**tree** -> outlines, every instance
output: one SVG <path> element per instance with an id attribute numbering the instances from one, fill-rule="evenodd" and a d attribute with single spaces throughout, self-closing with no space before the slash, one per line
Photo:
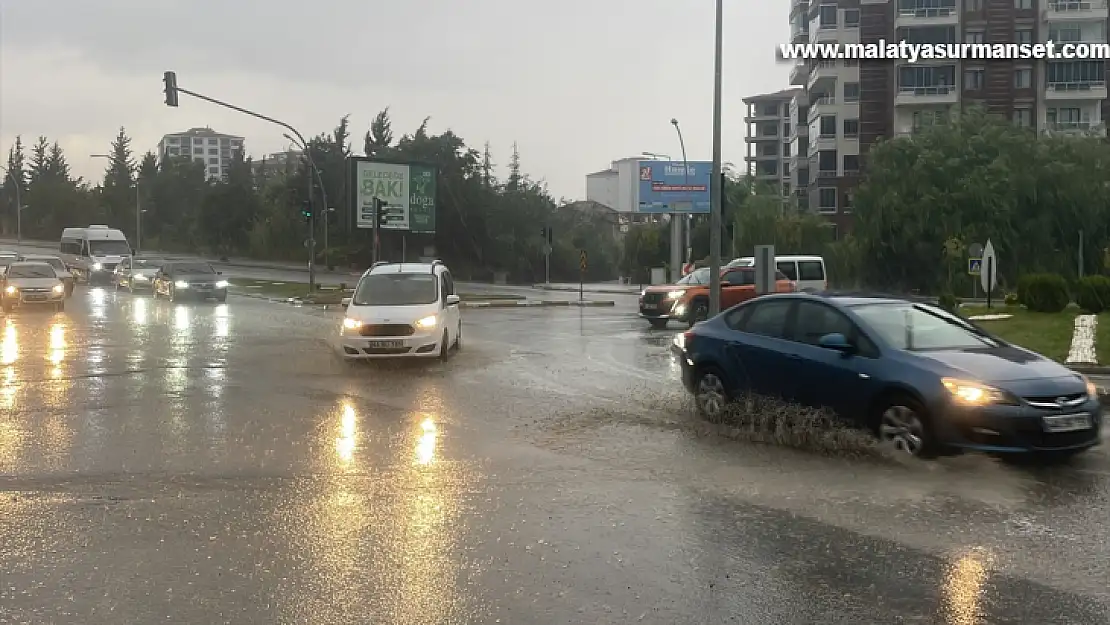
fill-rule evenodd
<path id="1" fill-rule="evenodd" d="M 508 179 L 506 185 L 506 189 L 511 192 L 516 191 L 521 187 L 522 181 L 520 154 L 516 143 L 514 142 L 512 146 L 512 153 L 510 159 Z"/>
<path id="2" fill-rule="evenodd" d="M 122 126 L 111 146 L 109 154 L 109 165 L 106 171 L 102 189 L 102 203 L 104 214 L 110 225 L 120 228 L 134 236 L 136 197 L 134 190 L 134 176 L 136 165 L 132 157 L 131 140 Z"/>
<path id="3" fill-rule="evenodd" d="M 389 114 L 389 107 L 386 107 L 375 116 L 365 136 L 364 147 L 364 152 L 366 156 L 380 156 L 392 146 L 394 136 L 393 135 L 391 121 Z"/>
<path id="4" fill-rule="evenodd" d="M 21 203 L 26 203 L 27 181 L 25 169 L 25 155 L 21 138 L 17 136 L 13 145 L 9 151 L 5 171 L 0 172 L 3 197 L 3 232 L 7 235 L 15 231 L 17 205 Z"/>
<path id="5" fill-rule="evenodd" d="M 490 144 L 487 140 L 484 145 L 482 160 L 482 181 L 487 190 L 491 190 L 494 183 L 494 178 L 492 174 L 493 165 Z"/>

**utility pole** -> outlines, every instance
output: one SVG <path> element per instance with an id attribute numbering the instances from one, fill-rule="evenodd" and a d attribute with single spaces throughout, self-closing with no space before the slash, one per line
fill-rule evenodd
<path id="1" fill-rule="evenodd" d="M 684 184 L 687 195 L 690 195 L 689 184 L 689 169 L 684 140 L 677 118 L 672 118 L 671 123 L 674 127 L 679 138 L 684 170 Z M 684 257 L 686 263 L 692 263 L 691 234 L 691 222 L 693 215 L 688 213 L 683 220 L 683 224 L 685 229 L 685 252 Z M 691 203 L 691 212 L 692 210 L 692 201 Z"/>
<path id="2" fill-rule="evenodd" d="M 713 169 L 711 177 L 712 190 L 711 195 L 710 226 L 710 288 L 709 317 L 714 316 L 720 312 L 721 298 L 721 240 L 722 200 L 723 190 L 721 177 L 722 169 L 722 74 L 723 22 L 723 0 L 716 0 L 715 31 L 714 89 L 713 108 Z"/>

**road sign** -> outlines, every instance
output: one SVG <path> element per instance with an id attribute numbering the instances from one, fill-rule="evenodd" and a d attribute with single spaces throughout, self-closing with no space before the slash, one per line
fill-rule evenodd
<path id="1" fill-rule="evenodd" d="M 580 268 L 582 272 L 586 271 L 588 266 L 588 256 L 586 250 L 580 250 Z"/>
<path id="2" fill-rule="evenodd" d="M 309 238 L 311 239 L 306 239 L 304 240 L 303 245 L 306 249 L 315 244 L 315 243 L 314 239 Z"/>
<path id="3" fill-rule="evenodd" d="M 553 249 L 551 245 L 545 243 L 544 245 L 543 252 L 545 255 L 549 255 L 552 253 Z"/>
<path id="4" fill-rule="evenodd" d="M 976 258 L 981 258 L 983 253 L 983 245 L 978 243 L 974 243 L 969 246 L 968 251 L 969 257 Z"/>
<path id="5" fill-rule="evenodd" d="M 982 262 L 982 271 L 980 275 L 981 285 L 984 290 L 989 292 L 994 290 L 997 285 L 998 267 L 998 263 L 994 248 L 989 238 L 983 251 Z"/>
<path id="6" fill-rule="evenodd" d="M 774 293 L 776 290 L 776 274 L 777 268 L 775 260 L 775 249 L 773 245 L 760 245 L 755 247 L 755 279 L 756 293 L 760 295 Z"/>
<path id="7" fill-rule="evenodd" d="M 973 276 L 977 276 L 981 275 L 982 267 L 982 257 L 973 257 L 968 259 L 968 264 L 967 271 L 969 275 Z"/>

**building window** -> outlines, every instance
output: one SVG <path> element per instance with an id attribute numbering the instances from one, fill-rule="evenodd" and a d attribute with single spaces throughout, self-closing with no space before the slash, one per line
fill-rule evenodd
<path id="1" fill-rule="evenodd" d="M 823 177 L 836 176 L 839 164 L 838 153 L 836 150 L 822 150 L 818 152 L 818 176 Z"/>
<path id="2" fill-rule="evenodd" d="M 855 67 L 859 65 L 859 59 L 844 59 L 843 63 L 845 67 Z"/>
<path id="3" fill-rule="evenodd" d="M 791 135 L 791 131 L 792 127 L 790 122 L 786 122 L 783 126 L 783 134 L 785 137 L 789 137 Z"/>
<path id="4" fill-rule="evenodd" d="M 218 157 L 216 158 L 209 158 L 209 164 L 214 165 L 218 165 L 219 163 L 219 159 Z"/>
<path id="5" fill-rule="evenodd" d="M 210 167 L 208 172 L 212 175 L 219 175 L 220 173 L 220 168 L 218 167 Z"/>
<path id="6" fill-rule="evenodd" d="M 760 147 L 760 156 L 778 156 L 778 148 L 777 144 L 765 144 Z"/>
<path id="7" fill-rule="evenodd" d="M 822 137 L 836 137 L 837 120 L 836 116 L 820 116 L 819 135 Z"/>
<path id="8" fill-rule="evenodd" d="M 766 123 L 760 125 L 760 136 L 778 136 L 778 128 L 777 124 L 773 123 Z"/>
<path id="9" fill-rule="evenodd" d="M 1033 42 L 1033 29 L 1019 29 L 1015 31 L 1015 43 L 1029 45 Z"/>
<path id="10" fill-rule="evenodd" d="M 1013 122 L 1020 127 L 1032 127 L 1032 111 L 1028 108 L 1015 108 L 1013 112 Z"/>
<path id="11" fill-rule="evenodd" d="M 859 9 L 846 9 L 844 13 L 844 23 L 846 28 L 858 28 L 860 21 L 860 14 Z"/>
<path id="12" fill-rule="evenodd" d="M 782 143 L 782 152 L 784 157 L 791 157 L 791 143 Z"/>
<path id="13" fill-rule="evenodd" d="M 985 36 L 983 31 L 968 31 L 965 35 L 965 42 L 971 44 L 983 44 L 985 41 Z"/>
<path id="14" fill-rule="evenodd" d="M 774 104 L 768 104 L 763 106 L 762 115 L 767 116 L 778 116 L 778 106 Z"/>
<path id="15" fill-rule="evenodd" d="M 982 11 L 983 7 L 983 0 L 964 0 L 964 6 L 965 12 Z"/>
<path id="16" fill-rule="evenodd" d="M 218 155 L 219 151 L 218 148 L 209 148 L 208 152 L 210 156 L 211 155 Z"/>
<path id="17" fill-rule="evenodd" d="M 166 139 L 166 143 L 171 144 L 178 144 L 178 138 L 176 137 L 167 137 Z"/>
<path id="18" fill-rule="evenodd" d="M 824 213 L 835 213 L 837 208 L 837 188 L 820 188 L 818 191 L 818 211 Z"/>
<path id="19" fill-rule="evenodd" d="M 835 29 L 837 25 L 837 5 L 833 4 L 829 5 L 821 5 L 819 8 L 819 27 L 822 29 Z"/>
<path id="20" fill-rule="evenodd" d="M 1019 68 L 1014 71 L 1014 87 L 1020 89 L 1028 89 L 1032 87 L 1032 68 Z"/>
<path id="21" fill-rule="evenodd" d="M 846 174 L 859 171 L 859 155 L 843 155 L 843 169 Z"/>
<path id="22" fill-rule="evenodd" d="M 923 111 L 914 111 L 912 117 L 912 125 L 914 132 L 931 126 L 944 124 L 948 118 L 947 112 L 939 110 L 925 110 Z"/>
<path id="23" fill-rule="evenodd" d="M 789 177 L 790 175 L 790 167 L 789 163 L 784 163 L 783 166 L 783 177 Z"/>
<path id="24" fill-rule="evenodd" d="M 219 143 L 218 139 L 214 138 L 209 138 L 208 140 L 208 144 L 211 145 L 218 145 Z"/>
<path id="25" fill-rule="evenodd" d="M 197 145 L 203 145 L 204 141 L 202 138 L 193 138 L 193 143 Z"/>
<path id="26" fill-rule="evenodd" d="M 1049 39 L 1055 42 L 1061 43 L 1066 42 L 1078 42 L 1082 41 L 1082 28 L 1078 25 L 1055 25 L 1050 27 L 1049 32 Z M 1100 33 L 1102 39 L 1105 39 L 1105 35 Z M 1105 30 L 1104 26 L 1099 30 Z"/>
<path id="27" fill-rule="evenodd" d="M 964 71 L 964 90 L 983 90 L 985 79 L 985 68 L 970 68 Z"/>
<path id="28" fill-rule="evenodd" d="M 1021 10 L 1033 10 L 1033 0 L 1014 0 L 1014 5 L 1016 9 Z"/>
<path id="29" fill-rule="evenodd" d="M 843 122 L 843 136 L 847 138 L 859 137 L 859 119 L 845 119 Z"/>
<path id="30" fill-rule="evenodd" d="M 844 99 L 845 102 L 858 102 L 860 97 L 860 84 L 857 82 L 851 82 L 849 83 L 844 83 L 843 87 Z"/>

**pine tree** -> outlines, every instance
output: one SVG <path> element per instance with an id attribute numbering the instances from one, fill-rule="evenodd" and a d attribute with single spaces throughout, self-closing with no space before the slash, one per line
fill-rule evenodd
<path id="1" fill-rule="evenodd" d="M 386 107 L 375 116 L 368 131 L 365 136 L 364 143 L 364 152 L 366 156 L 379 156 L 391 147 L 394 139 L 389 112 L 389 107 Z"/>
<path id="2" fill-rule="evenodd" d="M 70 168 L 66 159 L 63 151 L 58 142 L 55 141 L 50 148 L 47 159 L 47 169 L 50 176 L 57 180 L 70 182 Z"/>
<path id="3" fill-rule="evenodd" d="M 134 224 L 136 196 L 134 190 L 134 182 L 135 163 L 132 157 L 131 140 L 122 126 L 111 146 L 109 154 L 109 166 L 105 174 L 102 197 L 104 212 L 109 221 L 108 225 L 126 228 L 126 224 Z"/>
<path id="4" fill-rule="evenodd" d="M 509 175 L 506 187 L 508 191 L 515 192 L 521 189 L 523 180 L 521 170 L 520 156 L 516 142 L 514 142 L 512 148 L 512 154 L 509 166 Z"/>
<path id="5" fill-rule="evenodd" d="M 9 151 L 6 168 L 0 175 L 0 182 L 2 182 L 3 206 L 2 214 L 3 222 L 3 233 L 9 234 L 14 232 L 16 220 L 16 206 L 20 203 L 24 203 L 27 190 L 27 178 L 25 170 L 25 155 L 21 137 L 17 135 L 14 145 Z"/>
<path id="6" fill-rule="evenodd" d="M 494 166 L 492 159 L 490 143 L 487 141 L 484 145 L 482 160 L 482 176 L 483 186 L 487 189 L 491 189 L 494 181 L 493 179 L 492 170 Z"/>
<path id="7" fill-rule="evenodd" d="M 48 176 L 48 160 L 49 142 L 45 136 L 39 136 L 34 146 L 32 147 L 31 160 L 29 167 L 29 186 L 33 186 Z"/>

